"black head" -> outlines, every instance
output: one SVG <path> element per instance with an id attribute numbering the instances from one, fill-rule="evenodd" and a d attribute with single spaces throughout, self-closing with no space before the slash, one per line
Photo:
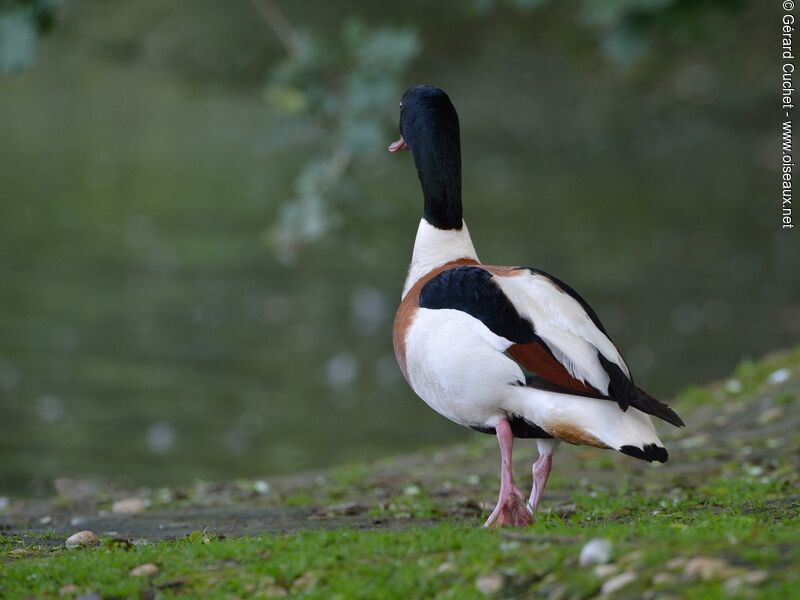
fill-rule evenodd
<path id="1" fill-rule="evenodd" d="M 432 225 L 440 229 L 460 229 L 462 224 L 460 136 L 459 121 L 455 108 L 446 93 L 438 88 L 426 85 L 418 85 L 407 90 L 401 98 L 399 129 L 402 137 L 388 148 L 392 153 L 406 148 L 411 150 L 418 173 L 425 201 L 424 212 L 425 219 Z"/>

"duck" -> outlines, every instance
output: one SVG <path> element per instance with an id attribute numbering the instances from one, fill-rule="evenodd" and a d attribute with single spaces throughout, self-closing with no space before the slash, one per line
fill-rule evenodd
<path id="1" fill-rule="evenodd" d="M 444 90 L 428 85 L 410 87 L 400 98 L 399 138 L 387 148 L 391 152 L 411 151 L 422 192 L 423 210 L 414 243 L 411 260 L 393 326 L 393 347 L 399 367 L 412 391 L 432 409 L 456 424 L 496 436 L 500 451 L 500 488 L 497 504 L 483 525 L 487 527 L 531 525 L 542 498 L 551 471 L 553 454 L 560 443 L 610 449 L 643 461 L 666 463 L 669 454 L 654 428 L 651 416 L 681 428 L 684 420 L 671 408 L 636 385 L 629 368 L 595 311 L 573 288 L 551 274 L 533 267 L 487 265 L 480 262 L 463 217 L 459 115 Z M 533 484 L 527 499 L 515 483 L 512 471 L 513 439 L 536 439 L 539 457 L 532 465 Z"/>

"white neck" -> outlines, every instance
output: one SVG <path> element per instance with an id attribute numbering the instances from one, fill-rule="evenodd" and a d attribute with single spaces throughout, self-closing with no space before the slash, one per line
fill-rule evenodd
<path id="1" fill-rule="evenodd" d="M 452 261 L 465 258 L 479 261 L 466 225 L 463 221 L 461 230 L 443 230 L 433 227 L 424 217 L 420 223 L 416 237 L 411 263 L 402 296 L 404 297 L 417 281 L 435 268 Z"/>

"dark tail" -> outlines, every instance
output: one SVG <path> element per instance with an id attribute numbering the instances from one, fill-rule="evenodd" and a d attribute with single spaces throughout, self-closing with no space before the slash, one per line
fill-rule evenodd
<path id="1" fill-rule="evenodd" d="M 686 425 L 678 414 L 667 405 L 651 396 L 634 384 L 632 380 L 628 378 L 618 365 L 606 359 L 599 351 L 598 357 L 603 367 L 610 377 L 609 396 L 617 402 L 622 410 L 627 410 L 628 406 L 632 406 L 646 413 L 661 419 L 677 427 L 682 427 Z"/>
<path id="2" fill-rule="evenodd" d="M 656 461 L 664 463 L 668 460 L 668 453 L 666 449 L 655 444 L 646 444 L 641 448 L 631 445 L 625 445 L 620 448 L 619 451 L 630 456 L 651 462 Z"/>
<path id="3" fill-rule="evenodd" d="M 677 427 L 682 427 L 686 425 L 678 414 L 666 404 L 654 398 L 638 387 L 634 385 L 630 388 L 632 393 L 627 403 L 644 412 L 659 418 Z"/>

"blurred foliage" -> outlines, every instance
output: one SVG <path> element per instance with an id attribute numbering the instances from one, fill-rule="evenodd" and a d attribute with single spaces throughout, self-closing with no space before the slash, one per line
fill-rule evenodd
<path id="1" fill-rule="evenodd" d="M 295 34 L 289 55 L 270 75 L 263 95 L 273 108 L 287 114 L 312 120 L 319 129 L 318 145 L 322 151 L 309 160 L 296 178 L 294 186 L 295 196 L 283 204 L 277 224 L 268 231 L 268 239 L 283 262 L 291 262 L 305 243 L 316 239 L 339 223 L 338 209 L 345 203 L 358 202 L 357 186 L 352 185 L 356 166 L 372 159 L 386 147 L 386 123 L 396 104 L 401 77 L 421 48 L 417 36 L 411 29 L 382 28 L 371 30 L 359 19 L 350 19 L 344 24 L 339 41 L 327 43 L 307 33 Z"/>
<path id="2" fill-rule="evenodd" d="M 736 10 L 744 7 L 744 0 L 582 0 L 574 13 L 578 21 L 597 33 L 603 53 L 616 64 L 625 67 L 631 65 L 649 49 L 654 39 L 661 35 L 673 33 L 702 37 L 711 25 L 705 17 L 708 10 Z M 535 11 L 548 5 L 548 0 L 475 0 L 475 10 L 482 15 L 490 13 L 504 5 L 510 8 L 525 11 Z"/>
<path id="3" fill-rule="evenodd" d="M 264 95 L 271 105 L 282 112 L 312 119 L 319 126 L 321 143 L 327 150 L 309 160 L 295 180 L 295 196 L 283 204 L 277 223 L 266 232 L 268 241 L 284 264 L 293 262 L 304 245 L 319 238 L 343 222 L 342 208 L 349 204 L 359 204 L 358 187 L 354 172 L 354 156 L 362 163 L 373 159 L 385 146 L 384 126 L 387 109 L 395 106 L 402 75 L 421 48 L 414 30 L 385 28 L 372 31 L 359 19 L 350 19 L 342 30 L 340 43 L 327 43 L 308 33 L 285 32 L 287 25 L 281 13 L 274 14 L 281 22 L 273 28 L 289 50 L 289 57 L 272 71 Z M 656 36 L 669 31 L 693 32 L 702 29 L 704 9 L 740 7 L 742 0 L 584 0 L 575 16 L 581 24 L 598 32 L 600 48 L 618 66 L 628 66 L 641 56 Z M 548 0 L 505 0 L 512 9 L 532 11 L 545 7 Z M 499 7 L 503 0 L 478 0 L 475 6 L 479 15 L 486 16 Z M 277 7 L 269 2 L 270 11 L 277 11 Z"/>
<path id="4" fill-rule="evenodd" d="M 536 11 L 498 0 L 495 12 L 477 17 L 472 4 L 270 1 L 286 10 L 284 34 L 270 33 L 251 2 L 222 3 L 217 0 L 65 1 L 54 31 L 40 47 L 35 68 L 0 82 L 0 392 L 0 488 L 48 490 L 53 476 L 96 473 L 154 483 L 269 475 L 458 440 L 474 435 L 437 417 L 402 384 L 388 333 L 419 217 L 419 189 L 409 155 L 391 157 L 384 150 L 396 133 L 398 96 L 407 85 L 425 81 L 449 90 L 462 116 L 467 217 L 486 262 L 521 261 L 561 275 L 593 303 L 646 389 L 664 398 L 686 383 L 725 375 L 740 358 L 795 343 L 800 331 L 798 244 L 773 226 L 775 168 L 773 42 L 780 6 L 749 3 L 741 14 L 709 9 L 693 13 L 700 27 L 668 27 L 661 12 L 646 54 L 629 70 L 608 59 L 578 4 L 542 2 Z M 258 244 L 267 223 L 279 223 L 285 199 L 299 200 L 301 184 L 311 187 L 325 235 L 303 255 L 302 268 L 285 269 Z M 367 40 L 388 24 L 414 28 L 424 47 L 379 108 L 369 60 L 377 60 Z M 345 21 L 354 14 L 363 17 L 359 41 L 347 45 Z M 374 120 L 393 132 L 381 138 L 351 135 Z M 364 108 L 350 91 L 365 79 L 370 88 Z M 295 208 L 301 230 L 316 224 Z M 327 176 L 337 187 L 318 192 Z"/>
<path id="5" fill-rule="evenodd" d="M 21 71 L 31 65 L 35 59 L 36 43 L 38 35 L 49 30 L 53 25 L 60 0 L 0 0 L 0 70 L 7 74 Z"/>
<path id="6" fill-rule="evenodd" d="M 385 126 L 394 107 L 403 74 L 420 51 L 419 37 L 412 28 L 370 28 L 356 17 L 346 21 L 337 39 L 328 39 L 316 33 L 294 30 L 276 3 L 269 0 L 252 0 L 252 4 L 283 44 L 288 56 L 271 70 L 263 95 L 272 108 L 317 126 L 321 151 L 307 161 L 294 181 L 294 195 L 282 205 L 276 224 L 265 233 L 266 240 L 285 264 L 294 261 L 303 246 L 337 227 L 343 219 L 342 208 L 360 201 L 355 172 L 359 164 L 367 163 L 383 150 L 387 138 Z M 646 51 L 654 37 L 666 31 L 690 32 L 702 29 L 701 18 L 707 9 L 741 7 L 742 0 L 583 0 L 574 16 L 580 24 L 598 32 L 599 43 L 606 55 L 619 65 L 628 66 Z M 38 35 L 51 27 L 61 0 L 0 0 L 0 67 L 6 74 L 21 71 L 34 61 Z M 475 0 L 473 10 L 484 18 L 503 7 L 513 10 L 532 11 L 547 8 L 549 0 Z"/>

